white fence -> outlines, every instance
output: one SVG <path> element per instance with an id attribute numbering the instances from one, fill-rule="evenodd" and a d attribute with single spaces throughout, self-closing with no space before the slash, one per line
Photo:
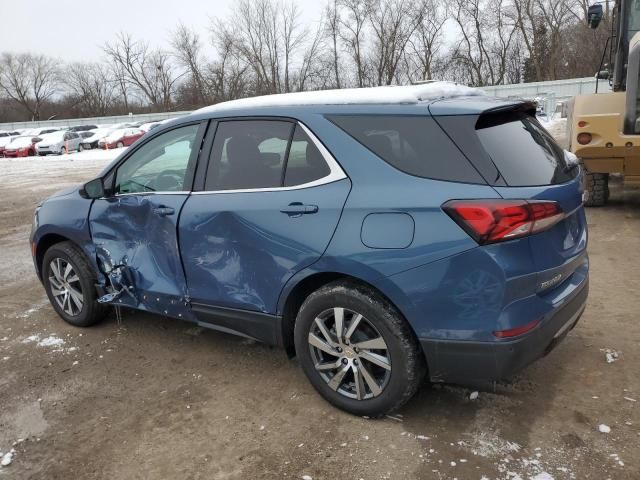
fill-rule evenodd
<path id="1" fill-rule="evenodd" d="M 177 112 L 170 112 L 129 115 L 101 117 L 70 119 L 48 120 L 25 122 L 0 123 L 0 130 L 7 130 L 46 127 L 58 127 L 82 125 L 92 125 L 115 124 L 129 122 L 145 122 L 158 121 L 183 116 L 192 112 L 188 111 L 179 111 Z"/>
<path id="2" fill-rule="evenodd" d="M 598 81 L 598 93 L 605 93 L 610 91 L 610 87 L 607 80 L 597 80 L 591 76 L 586 78 L 579 78 L 562 80 L 491 86 L 481 88 L 489 95 L 498 97 L 515 98 L 523 98 L 532 100 L 537 99 L 542 104 L 546 113 L 551 116 L 555 114 L 559 105 L 573 96 L 583 94 L 593 94 L 596 90 L 596 85 Z"/>
<path id="3" fill-rule="evenodd" d="M 483 87 L 483 91 L 492 96 L 512 98 L 539 99 L 544 106 L 544 110 L 550 115 L 554 114 L 559 103 L 575 95 L 582 94 L 594 93 L 596 88 L 596 78 L 582 78 L 552 81 L 524 83 Z M 0 123 L 0 130 L 5 130 L 51 126 L 59 127 L 66 126 L 95 124 L 96 125 L 130 122 L 147 122 L 173 118 L 189 114 L 189 111 L 158 113 L 74 119 L 48 120 L 29 122 Z M 598 91 L 604 93 L 610 90 L 608 81 L 599 80 Z"/>

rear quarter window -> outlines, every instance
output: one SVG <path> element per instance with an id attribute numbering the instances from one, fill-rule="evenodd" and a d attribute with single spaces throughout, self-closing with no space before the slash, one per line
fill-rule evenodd
<path id="1" fill-rule="evenodd" d="M 476 126 L 476 133 L 484 149 L 497 167 L 508 186 L 538 186 L 564 183 L 574 178 L 578 173 L 578 168 L 568 169 L 564 155 L 564 151 L 534 117 L 523 112 L 483 114 L 478 120 Z"/>
<path id="2" fill-rule="evenodd" d="M 433 119 L 428 116 L 410 115 L 328 115 L 328 119 L 387 163 L 409 175 L 440 180 L 482 184 L 486 183 L 477 171 Z"/>

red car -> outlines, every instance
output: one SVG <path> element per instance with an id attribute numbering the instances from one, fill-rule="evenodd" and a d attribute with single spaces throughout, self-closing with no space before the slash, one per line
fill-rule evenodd
<path id="1" fill-rule="evenodd" d="M 137 128 L 125 128 L 116 130 L 103 139 L 99 141 L 99 148 L 106 149 L 121 148 L 127 146 L 129 146 L 145 134 L 144 131 Z"/>
<path id="2" fill-rule="evenodd" d="M 40 139 L 38 137 L 28 136 L 19 136 L 14 138 L 11 142 L 6 145 L 3 154 L 6 157 L 21 157 L 36 156 L 35 145 Z"/>

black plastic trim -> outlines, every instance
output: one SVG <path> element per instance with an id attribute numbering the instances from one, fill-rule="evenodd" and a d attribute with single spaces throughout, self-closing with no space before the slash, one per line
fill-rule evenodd
<path id="1" fill-rule="evenodd" d="M 260 312 L 194 303 L 192 303 L 192 310 L 200 322 L 229 333 L 249 337 L 262 342 L 275 346 L 282 347 L 284 343 L 282 336 L 282 316 L 267 314 Z"/>

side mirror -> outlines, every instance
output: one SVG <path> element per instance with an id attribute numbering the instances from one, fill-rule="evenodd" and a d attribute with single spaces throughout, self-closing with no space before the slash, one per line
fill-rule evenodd
<path id="1" fill-rule="evenodd" d="M 97 178 L 90 181 L 85 184 L 80 192 L 83 197 L 90 199 L 96 199 L 101 198 L 105 196 L 105 191 L 103 182 L 102 178 Z"/>
<path id="2" fill-rule="evenodd" d="M 596 29 L 599 25 L 603 17 L 603 8 L 601 4 L 595 4 L 588 8 L 587 16 L 587 20 L 588 24 L 591 29 Z"/>

